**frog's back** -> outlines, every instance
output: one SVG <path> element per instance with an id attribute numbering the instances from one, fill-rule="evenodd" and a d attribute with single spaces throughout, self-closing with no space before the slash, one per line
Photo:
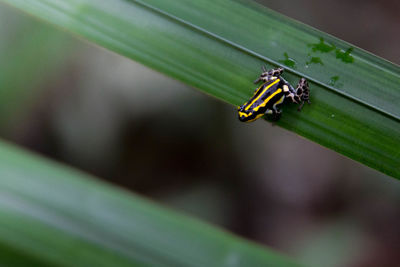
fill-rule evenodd
<path id="1" fill-rule="evenodd" d="M 239 120 L 249 122 L 259 118 L 263 116 L 267 109 L 271 109 L 274 104 L 283 97 L 283 93 L 282 89 L 283 83 L 279 78 L 274 80 L 263 83 L 256 91 L 250 100 L 238 108 L 239 114 Z"/>
<path id="2" fill-rule="evenodd" d="M 273 102 L 275 101 L 270 101 L 273 94 L 276 93 L 279 88 L 282 88 L 282 82 L 279 78 L 275 80 L 266 82 L 262 84 L 256 91 L 249 101 L 248 101 L 243 105 L 241 107 L 241 111 L 247 113 L 255 111 L 259 111 L 257 110 L 265 107 L 265 110 L 272 107 L 272 104 L 270 107 L 269 102 Z"/>

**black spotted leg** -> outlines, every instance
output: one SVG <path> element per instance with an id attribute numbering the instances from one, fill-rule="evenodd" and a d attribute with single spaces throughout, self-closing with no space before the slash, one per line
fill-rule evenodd
<path id="1" fill-rule="evenodd" d="M 295 91 L 296 91 L 296 98 L 301 102 L 299 108 L 298 106 L 298 111 L 302 111 L 301 110 L 305 102 L 306 102 L 309 104 L 310 104 L 309 95 L 309 86 L 307 81 L 305 78 L 301 78 L 299 82 Z"/>
<path id="2" fill-rule="evenodd" d="M 301 99 L 297 96 L 296 91 L 286 80 L 281 77 L 280 79 L 284 82 L 283 89 L 285 96 L 285 98 L 289 99 L 294 103 L 298 104 L 298 103 L 300 100 Z"/>
<path id="3" fill-rule="evenodd" d="M 261 81 L 266 82 L 271 80 L 275 77 L 278 77 L 283 73 L 284 69 L 280 67 L 275 69 L 268 70 L 264 67 L 266 66 L 263 66 L 261 67 L 262 71 L 261 75 L 254 81 L 254 84 L 256 84 L 260 82 Z"/>

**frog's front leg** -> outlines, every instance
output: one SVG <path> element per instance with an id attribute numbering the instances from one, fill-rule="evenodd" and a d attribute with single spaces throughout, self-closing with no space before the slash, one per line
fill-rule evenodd
<path id="1" fill-rule="evenodd" d="M 268 70 L 264 67 L 266 66 L 262 66 L 262 72 L 260 76 L 254 81 L 254 84 L 256 84 L 260 82 L 260 81 L 267 82 L 277 78 L 278 77 L 283 73 L 284 69 L 280 67 L 275 69 Z"/>
<path id="2" fill-rule="evenodd" d="M 298 111 L 300 111 L 302 108 L 305 102 L 306 102 L 309 104 L 310 104 L 309 95 L 309 86 L 307 81 L 305 78 L 301 78 L 299 82 L 295 91 L 296 91 L 296 96 L 299 100 L 299 102 L 301 101 Z"/>

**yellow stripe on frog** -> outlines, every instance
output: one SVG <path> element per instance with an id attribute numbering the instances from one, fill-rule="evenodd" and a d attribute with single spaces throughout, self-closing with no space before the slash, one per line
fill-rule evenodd
<path id="1" fill-rule="evenodd" d="M 276 79 L 274 82 L 265 87 L 261 94 L 259 94 L 259 96 L 252 101 L 245 109 L 246 110 L 248 110 L 262 95 L 271 87 L 280 81 L 280 79 Z M 272 97 L 275 93 L 273 94 L 269 97 L 268 98 L 266 102 Z"/>
<path id="2" fill-rule="evenodd" d="M 269 96 L 263 103 L 263 104 L 260 105 L 255 108 L 254 107 L 254 111 L 258 111 L 259 108 L 263 107 L 267 106 L 266 105 L 269 101 L 271 99 L 276 95 L 282 92 L 282 89 L 279 88 L 279 89 Z M 283 101 L 280 100 L 283 100 L 283 95 L 282 98 L 276 103 L 279 104 Z"/>

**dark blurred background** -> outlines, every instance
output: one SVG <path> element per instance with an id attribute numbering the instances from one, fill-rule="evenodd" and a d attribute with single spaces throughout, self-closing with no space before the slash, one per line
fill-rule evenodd
<path id="1" fill-rule="evenodd" d="M 184 212 L 228 229 L 240 235 L 271 247 L 290 255 L 309 266 L 335 267 L 340 266 L 400 266 L 400 182 L 262 120 L 249 124 L 239 123 L 235 108 L 203 94 L 196 90 L 155 72 L 137 63 L 75 38 L 0 4 L 0 131 L 1 137 L 61 162 L 68 164 Z M 297 1 L 258 1 L 266 6 L 347 41 L 398 64 L 400 63 L 400 1 L 301 0 Z M 253 150 L 253 158 L 242 157 L 242 150 Z M 281 162 L 292 162 L 291 169 Z"/>

